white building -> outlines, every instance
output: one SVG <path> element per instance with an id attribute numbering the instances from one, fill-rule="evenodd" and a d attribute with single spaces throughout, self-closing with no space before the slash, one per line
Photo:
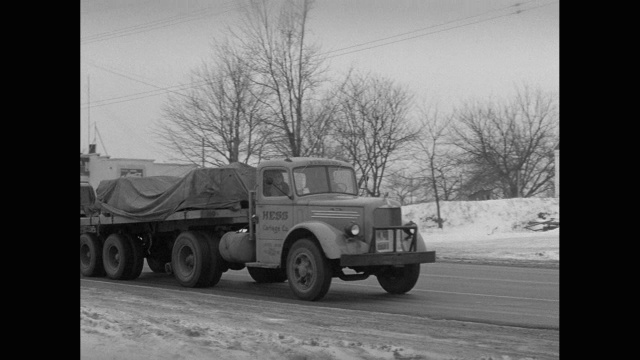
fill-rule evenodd
<path id="1" fill-rule="evenodd" d="M 136 176 L 140 177 L 149 176 L 175 176 L 182 177 L 198 166 L 190 164 L 155 163 L 154 160 L 146 159 L 142 159 L 110 158 L 110 156 L 101 156 L 97 153 L 84 154 L 80 153 L 81 162 L 80 177 L 80 182 L 89 182 L 96 190 L 101 180 L 114 179 L 125 176 Z"/>

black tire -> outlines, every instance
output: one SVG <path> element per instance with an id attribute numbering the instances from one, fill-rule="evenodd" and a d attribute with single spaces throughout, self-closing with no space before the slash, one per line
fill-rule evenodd
<path id="1" fill-rule="evenodd" d="M 103 246 L 103 263 L 106 275 L 110 278 L 116 280 L 124 280 L 131 272 L 133 265 L 133 261 L 131 243 L 126 235 L 116 234 L 115 233 L 108 236 Z"/>
<path id="2" fill-rule="evenodd" d="M 316 243 L 309 239 L 300 239 L 294 243 L 287 257 L 287 264 L 286 269 L 288 281 L 291 289 L 296 296 L 303 300 L 316 301 L 324 297 L 328 291 L 332 280 L 332 272 L 330 263 Z"/>
<path id="3" fill-rule="evenodd" d="M 210 268 L 208 274 L 206 274 L 206 281 L 205 279 L 202 285 L 208 287 L 212 287 L 216 285 L 219 281 L 221 279 L 222 273 L 228 269 L 226 262 L 223 258 L 220 252 L 219 248 L 220 238 L 218 238 L 212 234 L 204 232 L 198 234 L 203 237 L 208 244 L 210 252 Z"/>
<path id="4" fill-rule="evenodd" d="M 165 258 L 157 257 L 148 257 L 146 258 L 147 262 L 147 264 L 151 270 L 155 273 L 166 273 L 165 269 L 165 265 L 166 263 L 171 261 L 171 260 L 170 256 Z"/>
<path id="5" fill-rule="evenodd" d="M 100 277 L 105 275 L 102 257 L 102 244 L 99 239 L 95 234 L 85 233 L 80 235 L 80 271 L 83 276 L 92 277 Z"/>
<path id="6" fill-rule="evenodd" d="M 177 238 L 173 246 L 171 263 L 174 276 L 180 285 L 187 287 L 202 287 L 207 286 L 213 280 L 211 274 L 211 252 L 209 244 L 204 236 L 196 232 L 187 231 L 181 233 Z"/>
<path id="7" fill-rule="evenodd" d="M 126 236 L 130 246 L 131 250 L 131 268 L 127 272 L 123 278 L 123 279 L 128 280 L 132 280 L 138 278 L 141 274 L 144 263 L 144 250 L 141 242 L 136 238 L 132 236 Z"/>
<path id="8" fill-rule="evenodd" d="M 282 269 L 256 268 L 258 267 L 247 267 L 249 273 L 256 283 L 279 283 L 283 282 L 287 280 L 287 276 L 286 272 Z"/>
<path id="9" fill-rule="evenodd" d="M 409 264 L 402 267 L 395 268 L 393 267 L 389 267 L 379 274 L 377 275 L 377 279 L 382 288 L 389 293 L 394 294 L 403 294 L 411 290 L 417 282 L 420 272 L 420 264 Z"/>

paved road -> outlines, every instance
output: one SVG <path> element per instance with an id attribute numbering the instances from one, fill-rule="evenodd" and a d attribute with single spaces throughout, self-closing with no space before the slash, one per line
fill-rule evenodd
<path id="1" fill-rule="evenodd" d="M 146 265 L 140 278 L 127 282 L 114 281 L 104 278 L 92 278 L 88 281 L 81 281 L 81 286 L 96 286 L 95 281 L 118 284 L 123 283 L 193 292 L 210 293 L 223 296 L 273 301 L 284 303 L 298 303 L 327 308 L 338 308 L 390 314 L 399 314 L 436 319 L 443 319 L 547 329 L 559 329 L 559 269 L 522 268 L 518 267 L 446 263 L 422 264 L 420 280 L 410 293 L 403 295 L 389 295 L 379 286 L 375 276 L 363 281 L 347 282 L 335 278 L 327 295 L 319 302 L 303 302 L 293 296 L 287 283 L 273 284 L 255 284 L 246 270 L 226 272 L 216 287 L 203 289 L 192 289 L 180 287 L 171 275 L 152 273 Z"/>

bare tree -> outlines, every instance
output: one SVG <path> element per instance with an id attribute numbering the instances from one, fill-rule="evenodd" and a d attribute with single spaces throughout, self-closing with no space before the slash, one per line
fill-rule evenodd
<path id="1" fill-rule="evenodd" d="M 545 192 L 549 186 L 553 186 L 554 168 L 554 159 L 553 150 L 559 141 L 559 110 L 552 96 L 539 90 L 533 90 L 527 86 L 519 88 L 517 94 L 513 100 L 504 104 L 468 105 L 457 115 L 458 124 L 455 128 L 456 145 L 464 151 L 467 163 L 471 165 L 477 175 L 495 183 L 502 189 L 505 198 L 522 197 L 531 197 Z"/>
<path id="2" fill-rule="evenodd" d="M 264 108 L 260 98 L 260 90 L 253 86 L 251 70 L 233 46 L 226 42 L 214 46 L 215 58 L 210 62 L 203 62 L 200 68 L 193 70 L 191 74 L 191 82 L 196 85 L 185 95 L 179 94 L 170 96 L 163 110 L 163 117 L 156 132 L 165 146 L 178 153 L 186 160 L 196 164 L 209 164 L 218 165 L 235 162 L 248 163 L 251 158 L 260 155 L 266 146 L 268 137 L 265 133 L 266 129 L 262 125 Z"/>
<path id="3" fill-rule="evenodd" d="M 444 195 L 444 200 L 449 200 L 453 191 L 458 182 L 455 173 L 455 161 L 453 156 L 451 146 L 447 143 L 452 120 L 450 116 L 443 117 L 439 113 L 437 109 L 422 109 L 420 119 L 421 124 L 420 141 L 416 141 L 414 145 L 415 151 L 414 155 L 421 173 L 425 174 L 424 178 L 430 186 L 435 199 L 437 215 L 436 220 L 439 228 L 443 227 L 440 209 L 440 201 Z"/>
<path id="4" fill-rule="evenodd" d="M 367 194 L 374 197 L 380 196 L 380 188 L 388 165 L 403 147 L 416 138 L 416 131 L 410 127 L 408 116 L 412 99 L 407 90 L 395 84 L 391 80 L 370 76 L 356 76 L 351 77 L 345 86 L 341 87 L 336 115 L 336 129 L 334 137 L 358 172 Z"/>
<path id="5" fill-rule="evenodd" d="M 280 2 L 263 0 L 249 0 L 249 5 L 241 28 L 230 31 L 246 52 L 245 59 L 257 76 L 253 80 L 254 84 L 260 87 L 263 92 L 260 98 L 267 112 L 266 122 L 273 130 L 272 135 L 273 145 L 277 152 L 292 156 L 304 156 L 318 153 L 321 141 L 328 131 L 332 117 L 325 112 L 331 108 L 324 106 L 318 92 L 323 80 L 323 74 L 326 70 L 318 47 L 308 43 L 307 31 L 309 13 L 312 7 L 313 0 L 285 0 Z M 281 7 L 274 7 L 277 2 Z"/>
<path id="6" fill-rule="evenodd" d="M 390 172 L 386 179 L 385 189 L 387 188 L 395 195 L 402 205 L 413 204 L 423 186 L 420 178 L 413 175 L 406 169 L 403 169 Z"/>

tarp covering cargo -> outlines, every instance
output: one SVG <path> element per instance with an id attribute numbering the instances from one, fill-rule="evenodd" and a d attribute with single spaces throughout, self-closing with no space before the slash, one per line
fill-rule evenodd
<path id="1" fill-rule="evenodd" d="M 196 209 L 239 209 L 246 206 L 249 198 L 248 191 L 254 189 L 256 182 L 256 168 L 242 163 L 234 163 L 216 168 L 205 168 L 193 170 L 183 177 L 161 176 L 154 176 L 138 178 L 134 177 L 124 177 L 112 180 L 101 181 L 96 191 L 97 201 L 102 212 L 145 221 L 162 220 L 178 211 Z"/>

